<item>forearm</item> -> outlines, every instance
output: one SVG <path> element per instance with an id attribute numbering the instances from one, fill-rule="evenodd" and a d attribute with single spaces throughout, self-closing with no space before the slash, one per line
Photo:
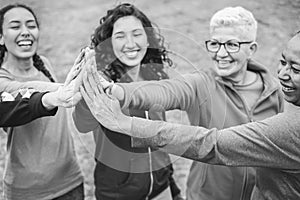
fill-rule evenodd
<path id="1" fill-rule="evenodd" d="M 56 114 L 57 110 L 57 107 L 56 109 L 48 110 L 43 106 L 41 100 L 44 94 L 45 93 L 34 93 L 29 99 L 27 98 L 21 99 L 17 101 L 13 101 L 1 102 L 0 126 L 5 127 L 12 126 L 16 126 L 25 124 L 31 121 L 40 117 L 47 116 L 52 116 Z"/>
<path id="2" fill-rule="evenodd" d="M 118 83 L 119 86 L 123 88 L 124 92 L 124 99 L 123 108 L 132 108 L 148 110 L 157 111 L 164 111 L 174 109 L 179 109 L 183 110 L 187 109 L 196 98 L 196 93 L 192 85 L 187 81 L 183 78 L 179 79 L 156 81 L 148 81 L 128 83 Z"/>
<path id="3" fill-rule="evenodd" d="M 144 119 L 133 118 L 131 132 L 132 135 L 140 138 L 133 138 L 133 147 L 144 147 L 149 146 L 160 149 L 169 153 L 206 163 L 213 164 L 217 164 L 231 166 L 243 166 L 266 167 L 293 169 L 299 169 L 300 163 L 298 156 L 300 152 L 299 144 L 300 140 L 297 136 L 300 131 L 300 124 L 295 122 L 289 125 L 291 120 L 278 115 L 276 117 L 259 122 L 231 128 L 219 131 L 215 129 L 209 130 L 201 127 L 180 125 L 157 121 L 148 121 Z M 289 117 L 299 119 L 299 115 Z M 281 123 L 287 123 L 286 127 Z"/>

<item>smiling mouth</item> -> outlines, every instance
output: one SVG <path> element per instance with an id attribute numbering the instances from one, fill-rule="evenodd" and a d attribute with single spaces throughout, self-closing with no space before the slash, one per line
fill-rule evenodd
<path id="1" fill-rule="evenodd" d="M 31 47 L 33 43 L 33 41 L 29 40 L 20 40 L 22 41 L 18 41 L 17 44 L 18 46 L 23 47 Z"/>
<path id="2" fill-rule="evenodd" d="M 133 51 L 126 51 L 123 53 L 127 56 L 125 57 L 131 58 L 135 58 L 138 54 L 139 50 L 135 50 Z"/>
<path id="3" fill-rule="evenodd" d="M 234 61 L 220 60 L 216 60 L 216 62 L 217 62 L 219 67 L 221 68 L 225 68 L 232 64 L 233 62 Z"/>
<path id="4" fill-rule="evenodd" d="M 295 90 L 295 88 L 285 85 L 281 83 L 282 89 L 282 91 L 287 93 L 290 92 L 294 92 Z"/>

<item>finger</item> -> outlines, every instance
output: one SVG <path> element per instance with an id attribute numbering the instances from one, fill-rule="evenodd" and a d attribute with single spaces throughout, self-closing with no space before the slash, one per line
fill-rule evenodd
<path id="1" fill-rule="evenodd" d="M 94 57 L 95 57 L 95 51 L 94 50 L 89 48 L 90 47 L 87 47 L 85 53 L 85 58 L 86 60 L 91 58 Z"/>
<path id="2" fill-rule="evenodd" d="M 76 78 L 77 78 L 77 77 L 82 70 L 82 68 L 80 67 L 75 66 L 75 67 L 73 66 L 69 72 L 64 83 L 64 85 L 66 85 L 70 84 L 70 82 Z M 81 63 L 80 64 L 81 66 Z"/>
<path id="3" fill-rule="evenodd" d="M 97 97 L 101 94 L 100 91 L 100 90 L 103 91 L 102 88 L 101 82 L 98 80 L 97 82 L 95 74 L 91 72 L 87 72 L 88 76 L 88 79 L 92 89 L 93 89 L 94 93 Z M 99 87 L 101 88 L 99 91 Z"/>
<path id="4" fill-rule="evenodd" d="M 93 102 L 91 98 L 89 96 L 85 90 L 83 86 L 80 86 L 80 92 L 82 96 L 90 110 L 94 109 L 93 108 Z"/>
<path id="5" fill-rule="evenodd" d="M 85 51 L 86 50 L 82 49 L 79 54 L 76 58 L 74 62 L 74 65 L 76 65 L 80 63 L 83 59 L 85 55 Z"/>
<path id="6" fill-rule="evenodd" d="M 97 68 L 94 66 L 95 62 L 93 62 L 94 58 L 90 58 L 86 60 L 85 65 L 87 71 L 90 72 L 92 71 L 94 67 Z"/>
<path id="7" fill-rule="evenodd" d="M 103 94 L 104 92 L 102 82 L 103 84 L 103 79 L 104 79 L 96 70 L 92 70 L 92 71 L 91 73 L 96 83 L 100 83 L 101 84 L 97 84 L 97 91 L 99 94 Z"/>
<path id="8" fill-rule="evenodd" d="M 89 76 L 87 72 L 85 72 L 83 76 L 83 84 L 86 92 L 89 96 L 90 98 L 94 98 L 95 96 L 94 92 L 93 85 L 91 85 L 89 78 Z"/>
<path id="9" fill-rule="evenodd" d="M 74 80 L 75 81 L 74 88 L 76 91 L 79 91 L 79 86 L 83 84 L 83 74 L 87 72 L 84 70 L 86 69 L 82 68 L 77 76 Z"/>

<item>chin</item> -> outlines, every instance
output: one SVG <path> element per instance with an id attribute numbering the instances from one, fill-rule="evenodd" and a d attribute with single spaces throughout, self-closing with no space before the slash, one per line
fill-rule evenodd
<path id="1" fill-rule="evenodd" d="M 231 76 L 232 73 L 231 72 L 227 70 L 223 70 L 217 69 L 217 71 L 216 71 L 219 76 L 222 77 L 226 78 L 227 77 Z"/>
<path id="2" fill-rule="evenodd" d="M 123 61 L 121 62 L 130 67 L 135 67 L 140 65 L 141 61 Z"/>
<path id="3" fill-rule="evenodd" d="M 295 98 L 290 96 L 284 95 L 284 98 L 286 102 L 296 105 L 300 105 L 298 101 L 300 100 L 296 99 Z"/>
<path id="4" fill-rule="evenodd" d="M 37 52 L 28 52 L 20 54 L 19 53 L 18 57 L 24 59 L 29 59 L 33 57 L 33 55 Z"/>

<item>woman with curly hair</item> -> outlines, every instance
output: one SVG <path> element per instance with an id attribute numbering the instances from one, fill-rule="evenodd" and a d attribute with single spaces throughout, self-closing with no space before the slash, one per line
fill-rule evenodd
<path id="1" fill-rule="evenodd" d="M 4 193 L 5 199 L 11 200 L 32 199 L 47 200 L 51 199 L 62 200 L 72 199 L 73 200 L 84 200 L 83 183 L 83 177 L 76 158 L 70 126 L 66 122 L 67 116 L 67 110 L 63 108 L 59 108 L 55 117 L 44 117 L 24 125 L 12 128 L 8 128 L 7 154 L 8 154 L 4 178 Z M 39 25 L 37 18 L 32 9 L 25 5 L 21 4 L 14 4 L 3 7 L 0 12 L 0 91 L 11 92 L 17 91 L 21 88 L 33 88 L 41 92 L 57 90 L 62 84 L 55 83 L 55 78 L 50 71 L 51 67 L 48 59 L 37 54 L 38 41 L 39 37 Z M 71 94 L 74 91 L 72 86 Z"/>
<path id="2" fill-rule="evenodd" d="M 172 165 L 168 154 L 149 148 L 131 148 L 131 137 L 119 134 L 103 127 L 92 115 L 83 100 L 77 105 L 73 114 L 75 124 L 80 132 L 86 133 L 93 130 L 96 145 L 96 149 L 95 153 L 96 163 L 94 174 L 96 191 L 95 189 L 96 198 L 103 200 L 117 200 L 165 199 L 181 199 L 180 191 L 172 177 L 173 171 Z M 172 61 L 168 58 L 166 50 L 164 46 L 164 39 L 145 14 L 131 4 L 125 3 L 119 5 L 112 9 L 107 11 L 107 15 L 100 19 L 100 24 L 96 29 L 92 37 L 92 46 L 95 51 L 95 58 L 98 71 L 104 74 L 107 79 L 116 82 L 133 82 L 143 80 L 159 80 L 168 78 L 168 76 L 164 71 L 164 64 L 172 65 Z M 122 111 L 128 115 L 160 120 L 165 120 L 165 113 L 158 113 L 142 110 L 127 109 Z"/>

